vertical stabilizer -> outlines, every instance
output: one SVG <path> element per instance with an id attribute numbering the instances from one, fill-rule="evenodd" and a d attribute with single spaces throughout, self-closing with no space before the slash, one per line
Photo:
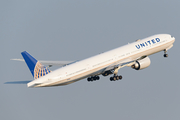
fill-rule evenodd
<path id="1" fill-rule="evenodd" d="M 35 79 L 39 78 L 46 75 L 47 74 L 51 72 L 48 68 L 43 65 L 28 53 L 25 51 L 21 53 L 28 67 L 34 78 Z"/>

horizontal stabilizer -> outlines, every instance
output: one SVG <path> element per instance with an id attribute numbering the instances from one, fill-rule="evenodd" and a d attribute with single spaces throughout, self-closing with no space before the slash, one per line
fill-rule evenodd
<path id="1" fill-rule="evenodd" d="M 75 61 L 49 61 L 39 60 L 39 62 L 45 65 L 59 66 L 61 66 L 69 64 Z M 24 59 L 10 59 L 12 60 L 19 61 L 23 61 L 24 63 Z"/>
<path id="2" fill-rule="evenodd" d="M 32 81 L 13 81 L 11 82 L 6 82 L 3 84 L 26 84 Z"/>

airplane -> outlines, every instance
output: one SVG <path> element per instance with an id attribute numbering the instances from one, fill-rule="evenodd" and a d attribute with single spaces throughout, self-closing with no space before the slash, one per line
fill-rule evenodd
<path id="1" fill-rule="evenodd" d="M 41 87 L 60 86 L 67 85 L 86 78 L 89 82 L 98 80 L 100 79 L 99 75 L 106 76 L 113 75 L 110 77 L 110 81 L 114 81 L 121 80 L 122 76 L 118 74 L 118 70 L 126 66 L 130 67 L 136 70 L 141 70 L 147 68 L 151 63 L 149 56 L 158 52 L 163 51 L 164 51 L 164 57 L 168 57 L 167 51 L 171 48 L 173 47 L 173 43 L 175 42 L 175 37 L 174 37 L 169 34 L 158 34 L 146 38 L 141 40 L 140 39 L 128 44 L 100 54 L 93 56 L 83 60 L 77 61 L 38 61 L 27 52 L 25 51 L 21 53 L 24 59 L 25 60 L 19 59 L 14 59 L 12 60 L 25 61 L 34 79 L 35 80 L 29 81 L 27 81 L 27 87 L 33 88 L 36 87 Z M 62 66 L 58 69 L 54 71 L 49 70 L 49 68 L 53 65 L 60 65 Z M 50 65 L 46 67 L 42 64 Z"/>

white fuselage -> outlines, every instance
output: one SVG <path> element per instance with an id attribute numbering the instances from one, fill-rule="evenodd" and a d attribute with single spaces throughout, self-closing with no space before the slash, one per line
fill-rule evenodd
<path id="1" fill-rule="evenodd" d="M 77 62 L 71 64 L 60 68 L 38 79 L 33 80 L 32 82 L 28 83 L 28 87 L 38 87 L 53 86 L 66 85 L 72 83 L 90 76 L 97 75 L 101 74 L 107 70 L 109 66 L 114 66 L 118 64 L 123 63 L 122 64 L 130 61 L 138 59 L 139 57 L 146 56 L 162 51 L 167 49 L 167 50 L 171 48 L 175 40 L 175 38 L 168 34 L 159 34 L 157 35 L 151 36 L 149 37 L 133 43 L 128 44 L 123 46 L 97 55 Z"/>

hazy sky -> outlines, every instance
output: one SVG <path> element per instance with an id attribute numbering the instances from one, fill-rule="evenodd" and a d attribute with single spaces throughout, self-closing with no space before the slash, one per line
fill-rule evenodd
<path id="1" fill-rule="evenodd" d="M 0 56 L 1 54 L 0 70 L 1 74 L 0 79 L 0 119 L 3 120 L 85 120 L 180 120 L 180 95 L 179 58 L 180 18 L 180 1 L 176 0 L 151 0 L 147 1 L 143 0 L 28 0 L 0 0 Z M 10 61 L 11 58 L 22 58 L 20 53 L 25 50 L 39 60 L 80 60 L 112 49 L 136 40 L 160 33 L 167 33 L 173 35 L 176 39 L 174 47 L 168 51 L 169 57 L 164 59 L 162 52 L 150 56 L 151 62 L 150 67 L 141 71 L 137 71 L 127 67 L 119 70 L 119 75 L 124 76 L 122 81 L 111 82 L 108 77 L 100 76 L 101 80 L 89 83 L 86 79 L 77 82 L 66 86 L 43 88 L 29 88 L 25 85 L 8 85 L 3 83 L 10 81 L 34 80 L 30 72 L 25 63 L 16 61 Z"/>

